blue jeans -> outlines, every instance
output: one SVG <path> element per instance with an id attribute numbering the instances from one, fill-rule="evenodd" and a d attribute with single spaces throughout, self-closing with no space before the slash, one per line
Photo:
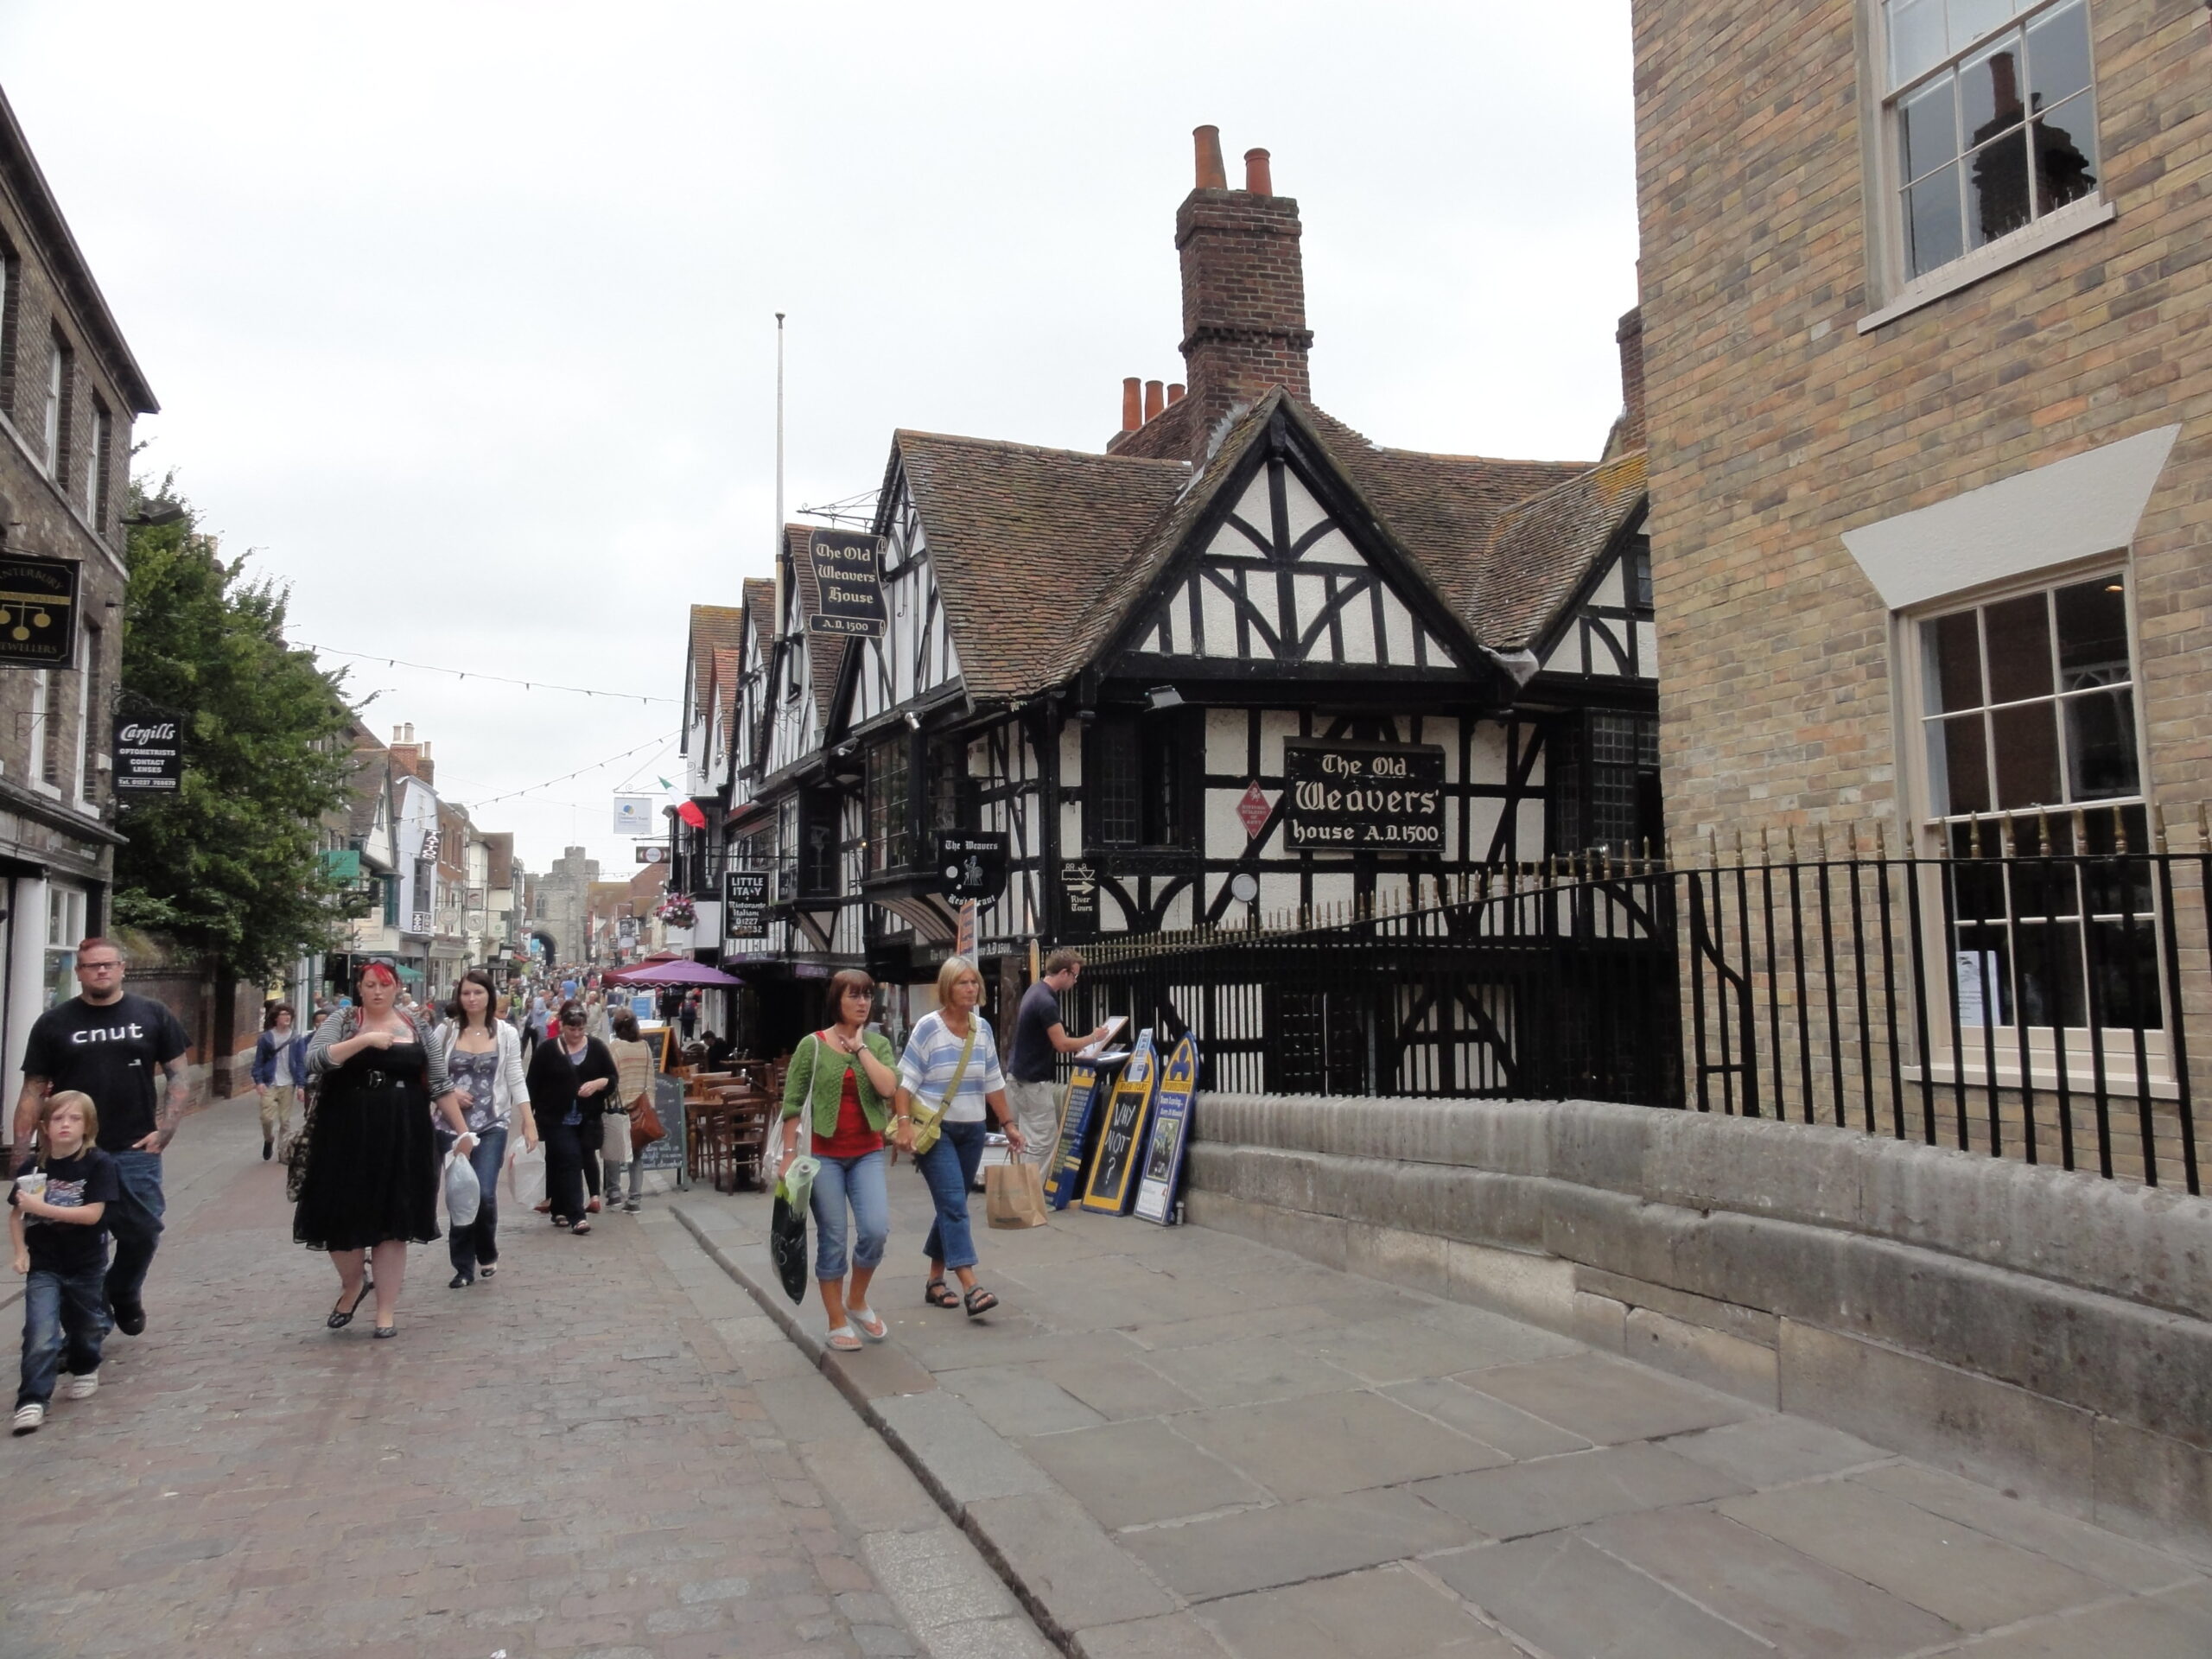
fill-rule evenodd
<path id="1" fill-rule="evenodd" d="M 924 1245 L 925 1254 L 933 1261 L 943 1261 L 948 1270 L 973 1267 L 977 1260 L 968 1213 L 969 1194 L 986 1146 L 987 1125 L 981 1121 L 971 1122 L 944 1122 L 938 1142 L 916 1162 L 936 1202 L 937 1215 Z"/>
<path id="2" fill-rule="evenodd" d="M 105 1209 L 105 1223 L 114 1241 L 113 1257 L 105 1274 L 105 1289 L 109 1307 L 126 1313 L 141 1309 L 143 1287 L 162 1230 L 165 1203 L 162 1183 L 162 1156 L 149 1151 L 126 1149 L 111 1154 L 119 1180 L 122 1196 Z"/>
<path id="3" fill-rule="evenodd" d="M 503 1124 L 482 1131 L 467 1160 L 477 1177 L 482 1192 L 476 1220 L 469 1227 L 448 1227 L 449 1257 L 456 1272 L 473 1276 L 478 1265 L 495 1265 L 499 1255 L 496 1232 L 498 1179 L 503 1163 L 509 1129 Z M 458 1139 L 442 1124 L 438 1130 L 442 1160 Z"/>
<path id="4" fill-rule="evenodd" d="M 20 1384 L 16 1406 L 50 1403 L 59 1370 L 79 1376 L 99 1369 L 104 1340 L 111 1327 L 103 1268 L 94 1265 L 73 1274 L 35 1269 L 27 1275 L 24 1295 L 26 1314 Z"/>
<path id="5" fill-rule="evenodd" d="M 880 1264 L 885 1253 L 889 1224 L 886 1152 L 881 1148 L 854 1158 L 823 1157 L 811 1191 L 810 1207 L 817 1231 L 815 1274 L 818 1281 L 842 1281 L 848 1273 L 848 1235 L 846 1213 L 849 1204 L 858 1236 L 851 1253 L 851 1265 L 870 1271 Z"/>

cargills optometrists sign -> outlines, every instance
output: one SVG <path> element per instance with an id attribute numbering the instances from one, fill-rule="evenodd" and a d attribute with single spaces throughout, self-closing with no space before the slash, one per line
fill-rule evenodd
<path id="1" fill-rule="evenodd" d="M 1291 739 L 1285 741 L 1284 834 L 1290 850 L 1431 854 L 1444 849 L 1444 753 L 1434 745 L 1398 746 L 1333 741 Z"/>
<path id="2" fill-rule="evenodd" d="M 811 531 L 808 550 L 817 584 L 817 602 L 808 619 L 809 632 L 849 637 L 881 638 L 886 613 L 880 579 L 883 538 L 871 534 L 823 529 Z"/>
<path id="3" fill-rule="evenodd" d="M 173 716 L 157 715 L 116 715 L 111 728 L 112 784 L 118 792 L 145 791 L 163 792 L 177 791 L 181 786 L 182 764 L 179 721 Z"/>

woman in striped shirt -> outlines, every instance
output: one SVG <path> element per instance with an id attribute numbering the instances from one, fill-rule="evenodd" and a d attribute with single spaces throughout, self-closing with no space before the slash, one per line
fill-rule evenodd
<path id="1" fill-rule="evenodd" d="M 893 1126 L 900 1146 L 912 1146 L 915 1104 L 944 1109 L 940 1138 L 916 1162 L 936 1200 L 937 1217 L 924 1244 L 931 1264 L 925 1300 L 933 1307 L 963 1307 L 971 1319 L 998 1306 L 998 1298 L 976 1282 L 976 1253 L 968 1213 L 969 1194 L 982 1155 L 989 1120 L 1000 1123 L 1014 1155 L 1020 1156 L 1025 1141 L 1007 1099 L 994 1033 L 979 1010 L 983 986 L 974 963 L 955 956 L 945 962 L 938 978 L 938 1008 L 917 1022 L 900 1060 Z M 944 1282 L 949 1267 L 965 1293 L 957 1297 Z"/>

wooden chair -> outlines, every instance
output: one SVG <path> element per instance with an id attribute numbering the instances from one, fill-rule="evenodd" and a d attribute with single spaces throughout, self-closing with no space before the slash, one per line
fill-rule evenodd
<path id="1" fill-rule="evenodd" d="M 726 1190 L 735 1192 L 740 1179 L 749 1180 L 756 1189 L 766 1189 L 766 1148 L 778 1117 L 775 1109 L 764 1101 L 756 1103 L 733 1105 L 725 1109 L 721 1116 L 727 1128 L 729 1185 Z"/>

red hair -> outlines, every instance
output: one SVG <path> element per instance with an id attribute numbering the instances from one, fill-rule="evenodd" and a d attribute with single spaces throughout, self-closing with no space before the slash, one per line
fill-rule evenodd
<path id="1" fill-rule="evenodd" d="M 374 982 L 389 983 L 396 986 L 398 982 L 397 975 L 390 966 L 380 962 L 372 962 L 363 969 L 360 975 L 360 982 L 364 986 Z"/>

